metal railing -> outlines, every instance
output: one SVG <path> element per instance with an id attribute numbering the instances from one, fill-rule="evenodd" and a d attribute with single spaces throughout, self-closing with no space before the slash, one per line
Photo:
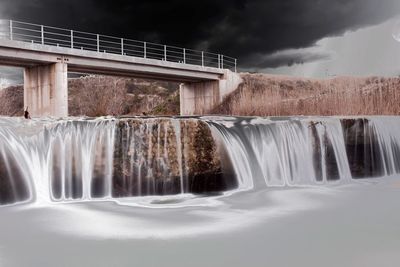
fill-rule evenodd
<path id="1" fill-rule="evenodd" d="M 237 72 L 237 59 L 219 54 L 178 47 L 134 40 L 104 35 L 64 29 L 55 27 L 40 25 L 12 20 L 1 20 L 0 25 L 0 38 L 6 38 L 11 40 L 20 41 L 38 44 L 92 51 L 100 53 L 106 53 L 159 60 L 184 64 L 198 65 L 205 67 L 212 67 L 222 69 L 229 69 Z"/>

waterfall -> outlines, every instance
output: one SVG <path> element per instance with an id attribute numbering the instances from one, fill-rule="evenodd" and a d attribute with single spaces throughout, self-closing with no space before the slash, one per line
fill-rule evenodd
<path id="1" fill-rule="evenodd" d="M 62 200 L 62 201 L 76 199 L 89 200 L 94 197 L 101 198 L 110 198 L 112 187 L 111 181 L 113 165 L 112 164 L 114 144 L 115 122 L 111 120 L 97 120 L 93 121 L 70 121 L 58 123 L 55 126 L 47 128 L 44 134 L 45 139 L 44 142 L 48 144 L 49 148 L 43 151 L 46 157 L 46 163 L 50 180 L 50 189 L 51 199 Z"/>
<path id="2" fill-rule="evenodd" d="M 396 117 L 344 118 L 273 118 L 269 119 L 257 118 L 225 118 L 213 119 L 207 118 L 208 123 L 220 136 L 226 146 L 242 190 L 262 186 L 272 187 L 279 186 L 291 186 L 321 184 L 336 182 L 348 182 L 353 179 L 378 177 L 396 174 L 400 172 L 400 118 Z"/>
<path id="3" fill-rule="evenodd" d="M 213 191 L 222 191 L 228 188 L 236 186 L 236 181 L 235 177 L 222 170 L 224 166 L 219 152 L 207 124 L 197 119 L 153 118 L 140 119 L 135 118 L 121 120 L 117 129 L 114 157 L 113 192 L 113 197 L 127 197 L 151 195 L 163 195 L 193 193 L 201 193 Z"/>
<path id="4" fill-rule="evenodd" d="M 357 179 L 389 176 L 400 173 L 400 117 L 340 118 L 336 117 L 260 118 L 205 117 L 201 118 L 113 118 L 54 120 L 27 120 L 12 118 L 0 118 L 0 205 L 27 202 L 45 202 L 88 201 L 93 199 L 110 200 L 140 196 L 222 192 L 236 189 L 245 190 L 290 186 L 320 185 L 334 183 L 347 183 Z"/>
<path id="5" fill-rule="evenodd" d="M 116 156 L 114 164 L 116 166 L 113 177 L 114 182 L 117 186 L 114 192 L 114 197 L 126 197 L 146 195 L 165 194 L 174 194 L 183 193 L 182 157 L 180 135 L 180 122 L 172 120 L 144 119 L 139 120 L 134 119 L 130 120 L 121 121 L 117 136 Z"/>
<path id="6" fill-rule="evenodd" d="M 26 121 L 18 119 L 1 119 L 0 136 L 1 159 L 0 164 L 4 164 L 5 168 L 0 167 L 1 181 L 11 185 L 12 196 L 7 196 L 1 203 L 9 203 L 33 200 L 38 202 L 61 201 L 75 199 L 89 200 L 94 196 L 100 196 L 106 198 L 111 196 L 111 186 L 112 162 L 114 142 L 115 122 L 111 120 L 104 120 L 100 119 L 91 121 L 87 120 L 67 121 Z"/>
<path id="7" fill-rule="evenodd" d="M 357 179 L 367 177 L 389 176 L 400 172 L 400 119 L 397 117 L 374 117 L 366 119 L 349 120 L 344 123 L 348 125 L 344 133 L 348 144 L 347 149 L 348 160 L 351 168 L 353 178 Z"/>

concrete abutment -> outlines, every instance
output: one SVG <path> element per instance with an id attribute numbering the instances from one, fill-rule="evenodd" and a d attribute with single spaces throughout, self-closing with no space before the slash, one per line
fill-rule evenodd
<path id="1" fill-rule="evenodd" d="M 52 63 L 45 65 L 41 65 L 30 67 L 26 67 L 24 71 L 24 103 L 25 109 L 27 106 L 32 117 L 50 116 L 59 117 L 64 117 L 68 116 L 68 89 L 67 64 L 63 63 Z"/>
<path id="2" fill-rule="evenodd" d="M 242 81 L 240 75 L 229 70 L 225 70 L 223 77 L 219 80 L 213 81 L 209 81 L 186 83 L 182 83 L 180 86 L 180 111 L 181 115 L 204 115 L 211 111 L 215 107 L 222 102 L 225 96 L 226 96 L 238 88 L 239 85 Z"/>
<path id="3" fill-rule="evenodd" d="M 68 67 L 66 63 L 60 62 L 30 67 L 26 67 L 24 73 L 24 106 L 29 108 L 29 111 L 32 117 L 52 116 L 57 117 L 68 117 Z M 204 115 L 208 113 L 215 107 L 222 102 L 225 96 L 237 89 L 242 80 L 240 75 L 226 69 L 219 80 L 207 80 L 199 82 L 189 82 L 181 84 L 180 89 L 180 109 L 181 115 Z"/>

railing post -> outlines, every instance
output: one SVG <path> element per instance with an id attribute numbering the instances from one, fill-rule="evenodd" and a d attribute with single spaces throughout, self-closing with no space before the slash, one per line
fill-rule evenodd
<path id="1" fill-rule="evenodd" d="M 10 26 L 9 24 L 10 28 L 10 36 L 9 36 L 11 41 L 12 39 L 13 41 L 13 22 L 14 21 L 10 20 Z"/>
<path id="2" fill-rule="evenodd" d="M 147 52 L 147 42 L 143 42 L 143 56 L 146 60 L 147 54 L 151 54 L 149 58 L 154 59 L 168 61 L 168 60 L 185 64 L 187 64 L 189 58 L 189 64 L 192 64 L 200 65 L 198 60 L 194 64 L 192 57 L 197 57 L 197 60 L 200 52 L 201 54 L 201 65 L 203 68 L 207 66 L 214 67 L 215 55 L 217 55 L 218 65 L 218 69 L 224 69 L 225 67 L 230 70 L 238 71 L 237 59 L 227 57 L 227 63 L 224 62 L 224 55 L 220 54 L 211 54 L 203 51 L 197 51 L 188 49 L 188 56 L 187 53 L 186 48 L 182 48 L 170 47 L 170 54 L 168 59 L 168 46 L 166 45 L 156 44 L 150 43 L 150 53 Z M 48 41 L 47 45 L 56 45 L 62 47 L 68 47 L 68 41 L 66 40 L 68 37 L 67 33 L 70 32 L 70 48 L 74 49 L 76 44 L 76 49 L 82 48 L 80 50 L 88 49 L 89 42 L 81 46 L 78 39 L 82 38 L 87 39 L 92 43 L 92 48 L 89 49 L 93 51 L 93 41 L 97 39 L 97 52 L 103 51 L 107 54 L 107 46 L 105 43 L 109 42 L 107 36 L 103 35 L 90 33 L 81 33 L 86 34 L 90 36 L 85 38 L 81 36 L 80 32 L 77 32 L 77 43 L 74 44 L 75 35 L 74 30 L 60 29 L 58 30 L 63 30 L 64 36 L 61 41 L 61 45 L 50 42 L 50 37 L 48 36 Z M 36 40 L 30 38 L 25 42 L 39 43 L 40 41 L 42 45 L 46 45 L 45 32 L 47 27 L 47 35 L 53 35 L 52 34 L 51 27 L 42 25 L 28 24 L 35 26 L 34 30 L 36 33 Z M 129 39 L 110 37 L 109 38 L 113 38 L 115 44 L 109 49 L 109 53 L 114 53 L 110 50 L 118 48 L 114 46 L 118 44 L 118 39 L 120 39 L 120 51 L 122 56 L 130 54 L 129 46 L 132 46 Z M 19 40 L 18 35 L 18 31 L 14 34 L 14 29 L 25 29 L 15 21 L 9 20 L 9 39 L 12 40 L 14 39 Z M 183 62 L 181 61 L 179 49 L 182 49 Z M 100 39 L 103 36 L 103 47 L 101 47 Z M 133 41 L 138 45 L 140 50 L 140 41 Z M 139 57 L 141 52 L 135 49 L 134 55 L 139 52 Z M 39 31 L 41 40 L 37 40 Z M 125 54 L 125 43 L 127 43 L 127 49 Z M 38 29 L 40 26 L 40 32 Z M 96 36 L 96 39 L 92 38 Z M 177 54 L 175 56 L 171 54 Z"/>
<path id="3" fill-rule="evenodd" d="M 74 48 L 73 41 L 73 30 L 71 30 L 71 48 L 73 49 Z"/>
<path id="4" fill-rule="evenodd" d="M 41 42 L 43 46 L 44 44 L 44 27 L 45 26 L 41 25 Z"/>
<path id="5" fill-rule="evenodd" d="M 235 64 L 234 68 L 235 70 L 235 74 L 237 71 L 237 59 L 235 58 L 234 62 L 235 60 Z"/>

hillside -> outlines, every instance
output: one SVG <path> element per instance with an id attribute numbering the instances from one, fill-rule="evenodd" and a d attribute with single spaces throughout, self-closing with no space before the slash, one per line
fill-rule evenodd
<path id="1" fill-rule="evenodd" d="M 224 99 L 222 104 L 215 108 L 211 113 L 218 114 L 249 116 L 279 116 L 302 115 L 319 115 L 323 116 L 338 115 L 400 115 L 400 78 L 366 77 L 340 77 L 329 79 L 310 79 L 294 77 L 260 74 L 252 74 L 246 73 L 242 74 L 243 82 L 237 90 Z"/>
<path id="2" fill-rule="evenodd" d="M 69 114 L 72 116 L 81 116 L 85 115 L 91 117 L 110 115 L 120 116 L 121 115 L 179 115 L 179 84 L 167 82 L 151 82 L 139 79 L 135 79 L 103 76 L 87 76 L 79 78 L 69 79 L 68 85 L 69 89 Z M 13 116 L 23 116 L 23 86 L 11 86 L 0 91 L 0 115 Z"/>
<path id="3" fill-rule="evenodd" d="M 210 114 L 249 116 L 272 116 L 315 115 L 327 116 L 334 115 L 400 115 L 400 78 L 366 77 L 340 77 L 329 79 L 310 79 L 275 75 L 242 73 L 243 82 L 238 89 L 226 97 L 221 105 L 217 106 Z M 153 82 L 137 79 L 132 79 L 102 76 L 88 76 L 69 80 L 69 112 L 71 116 L 79 116 L 84 115 L 92 117 L 107 115 L 179 115 L 179 83 Z M 21 116 L 23 112 L 23 86 L 13 86 L 0 91 L 0 115 Z"/>
<path id="4" fill-rule="evenodd" d="M 24 97 L 23 90 L 23 86 L 11 86 L 4 89 L 0 90 L 0 115 L 11 116 L 23 116 L 24 111 L 23 102 Z"/>

